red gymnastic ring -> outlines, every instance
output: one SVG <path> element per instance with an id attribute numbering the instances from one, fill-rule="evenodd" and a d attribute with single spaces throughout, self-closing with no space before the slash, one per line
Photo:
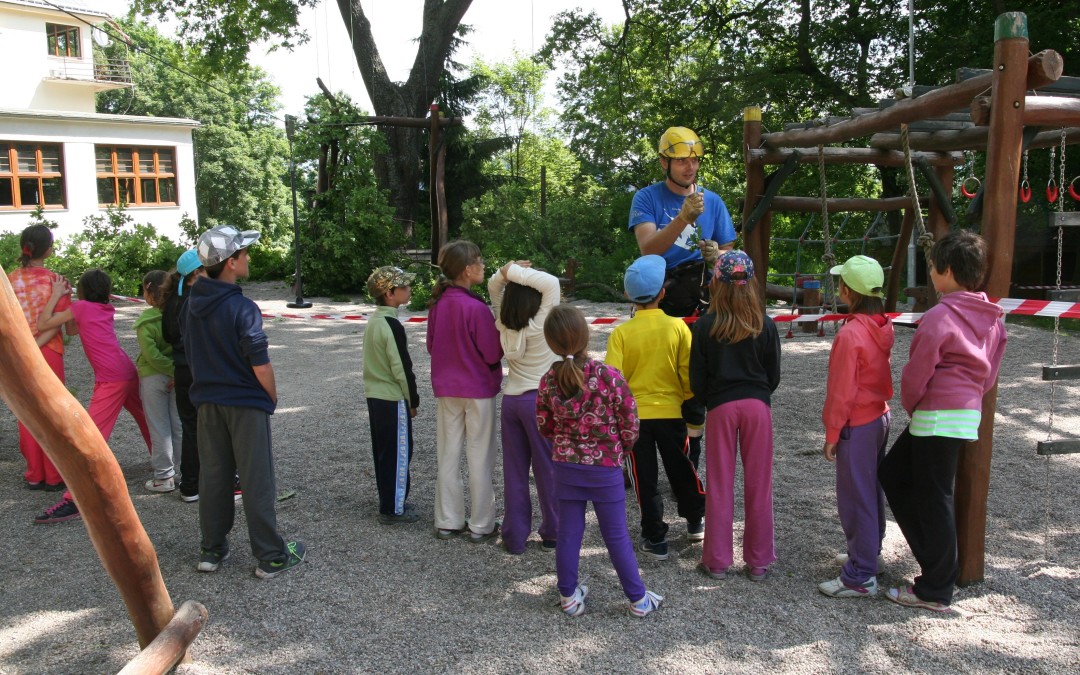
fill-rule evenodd
<path id="1" fill-rule="evenodd" d="M 1019 194 L 1020 200 L 1024 203 L 1029 203 L 1031 199 L 1032 195 L 1032 191 L 1029 183 L 1026 179 L 1021 182 L 1019 189 Z"/>
<path id="2" fill-rule="evenodd" d="M 1076 184 L 1079 179 L 1080 181 L 1080 176 L 1077 176 L 1070 182 L 1069 186 L 1068 191 L 1071 197 L 1076 201 L 1080 201 L 1080 193 L 1077 192 L 1076 188 Z"/>
<path id="3" fill-rule="evenodd" d="M 1047 182 L 1046 195 L 1049 203 L 1054 203 L 1057 201 L 1059 194 L 1059 190 L 1055 180 L 1051 179 Z"/>
<path id="4" fill-rule="evenodd" d="M 970 176 L 964 180 L 961 185 L 961 191 L 964 196 L 970 199 L 975 197 L 981 187 L 981 182 L 976 176 Z M 968 185 L 973 182 L 974 184 L 974 190 L 968 190 Z"/>

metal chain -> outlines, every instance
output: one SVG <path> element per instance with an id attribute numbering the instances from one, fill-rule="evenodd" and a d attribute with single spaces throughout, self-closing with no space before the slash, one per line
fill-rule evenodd
<path id="1" fill-rule="evenodd" d="M 1045 466 L 1044 492 L 1046 496 L 1045 503 L 1044 532 L 1044 559 L 1049 560 L 1051 544 L 1050 535 L 1050 493 L 1051 455 L 1046 455 Z M 1066 130 L 1061 128 L 1060 155 L 1057 210 L 1061 214 L 1064 210 L 1064 191 L 1059 189 L 1065 179 L 1066 161 Z M 1059 219 L 1057 232 L 1056 270 L 1055 289 L 1061 290 L 1063 267 L 1063 223 Z M 1056 395 L 1056 380 L 1051 380 L 1047 433 L 1046 440 L 1051 440 L 1054 426 Z M 1052 358 L 1052 365 L 1056 367 L 1059 361 L 1060 341 L 1060 316 L 1055 316 Z M 1053 161 L 1054 148 L 1051 146 L 1051 161 Z"/>

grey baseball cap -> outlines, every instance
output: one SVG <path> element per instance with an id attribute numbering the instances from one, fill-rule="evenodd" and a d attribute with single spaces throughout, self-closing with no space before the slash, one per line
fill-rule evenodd
<path id="1" fill-rule="evenodd" d="M 253 230 L 241 231 L 231 225 L 220 225 L 209 230 L 200 236 L 197 247 L 198 257 L 203 266 L 211 267 L 230 257 L 238 251 L 247 248 L 258 241 L 261 235 L 258 231 Z"/>

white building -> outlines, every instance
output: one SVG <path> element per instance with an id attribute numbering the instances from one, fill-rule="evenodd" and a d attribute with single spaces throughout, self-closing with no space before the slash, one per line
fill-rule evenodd
<path id="1" fill-rule="evenodd" d="M 0 232 L 20 232 L 40 204 L 46 219 L 59 223 L 57 238 L 81 231 L 86 217 L 104 213 L 107 206 L 123 204 L 136 223 L 150 223 L 159 233 L 178 241 L 180 234 L 178 223 L 185 215 L 197 221 L 192 133 L 198 122 L 188 119 L 99 114 L 95 112 L 95 92 L 132 86 L 126 61 L 113 63 L 94 53 L 94 45 L 111 39 L 99 26 L 116 36 L 120 32 L 107 24 L 108 14 L 87 7 L 82 0 L 0 0 L 0 62 L 8 64 L 0 88 Z"/>

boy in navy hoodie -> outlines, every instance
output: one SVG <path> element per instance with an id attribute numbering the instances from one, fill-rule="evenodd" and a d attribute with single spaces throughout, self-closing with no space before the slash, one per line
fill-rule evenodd
<path id="1" fill-rule="evenodd" d="M 254 575 L 267 580 L 301 563 L 306 550 L 303 542 L 285 542 L 277 530 L 275 506 L 276 488 L 271 447 L 270 415 L 274 412 L 277 400 L 275 376 L 268 354 L 268 343 L 258 306 L 244 296 L 236 280 L 249 276 L 248 248 L 260 238 L 257 231 L 240 231 L 226 224 L 203 233 L 196 249 L 207 274 L 193 285 L 182 315 L 184 344 L 192 376 L 190 399 L 198 409 L 198 446 L 201 469 L 199 480 L 199 513 L 202 542 L 198 571 L 215 572 L 229 555 L 228 538 L 235 516 L 234 477 L 237 472 L 244 487 L 243 503 L 253 555 L 259 560 Z"/>
<path id="2" fill-rule="evenodd" d="M 977 440 L 984 396 L 995 383 L 1007 340 L 1001 307 L 989 301 L 984 293 L 978 291 L 986 274 L 987 244 L 981 237 L 967 230 L 955 230 L 937 242 L 929 253 L 931 281 L 942 299 L 924 315 L 913 337 L 901 382 L 901 403 L 912 419 L 878 468 L 878 477 L 896 519 L 922 571 L 912 584 L 888 590 L 887 597 L 900 605 L 948 613 L 959 571 L 953 493 L 959 452 L 965 442 Z"/>

